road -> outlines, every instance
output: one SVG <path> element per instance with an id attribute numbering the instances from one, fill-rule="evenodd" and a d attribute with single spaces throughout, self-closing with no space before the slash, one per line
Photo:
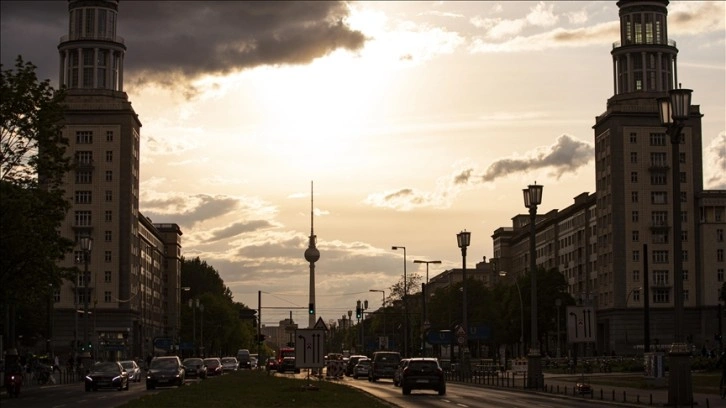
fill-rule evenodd
<path id="1" fill-rule="evenodd" d="M 382 380 L 372 383 L 364 379 L 356 380 L 346 377 L 343 381 L 347 384 L 361 389 L 386 401 L 401 407 L 469 408 L 575 408 L 603 406 L 603 402 L 577 398 L 570 399 L 541 394 L 490 388 L 484 388 L 468 385 L 461 385 L 451 382 L 447 383 L 447 394 L 440 397 L 436 391 L 414 390 L 407 396 L 402 395 L 402 390 L 398 387 L 394 387 L 391 380 Z"/>

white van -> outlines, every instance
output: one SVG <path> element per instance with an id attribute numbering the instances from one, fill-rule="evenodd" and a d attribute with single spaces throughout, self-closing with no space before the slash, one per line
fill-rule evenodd
<path id="1" fill-rule="evenodd" d="M 248 349 L 239 349 L 237 353 L 236 357 L 239 363 L 239 368 L 241 369 L 245 368 L 250 369 L 251 367 L 250 353 Z"/>

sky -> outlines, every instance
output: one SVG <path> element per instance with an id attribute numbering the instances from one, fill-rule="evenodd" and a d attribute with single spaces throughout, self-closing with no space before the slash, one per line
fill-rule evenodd
<path id="1" fill-rule="evenodd" d="M 303 256 L 311 229 L 311 180 L 314 184 L 314 228 L 321 257 L 316 264 L 316 314 L 328 323 L 355 308 L 356 300 L 368 300 L 372 310 L 381 306 L 381 294 L 402 278 L 404 269 L 425 279 L 426 266 L 412 260 L 442 260 L 442 265 L 430 264 L 430 277 L 463 264 L 455 235 L 463 229 L 472 232 L 466 267 L 492 256 L 492 232 L 499 227 L 511 227 L 511 217 L 526 213 L 520 190 L 535 181 L 545 186 L 539 213 L 568 207 L 579 193 L 595 191 L 593 125 L 613 94 L 612 45 L 619 40 L 618 8 L 615 1 L 508 2 L 225 2 L 121 1 L 117 33 L 126 40 L 125 89 L 143 125 L 141 132 L 140 211 L 157 223 L 175 222 L 181 226 L 184 257 L 199 257 L 217 269 L 236 300 L 256 309 L 258 291 L 262 291 L 263 323 L 271 326 L 290 315 L 303 326 L 307 321 L 309 267 Z M 726 189 L 726 2 L 672 1 L 669 6 L 668 31 L 678 48 L 678 81 L 693 91 L 693 102 L 702 108 L 704 186 L 709 189 Z M 0 55 L 4 69 L 12 67 L 17 54 L 37 65 L 39 77 L 58 87 L 58 42 L 68 29 L 66 1 L 1 2 L 0 7 Z"/>

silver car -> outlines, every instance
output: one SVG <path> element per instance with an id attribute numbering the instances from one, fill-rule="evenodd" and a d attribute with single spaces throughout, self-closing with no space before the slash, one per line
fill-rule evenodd
<path id="1" fill-rule="evenodd" d="M 121 365 L 128 374 L 129 381 L 137 382 L 141 381 L 142 374 L 141 369 L 135 361 L 131 360 L 127 360 L 125 361 L 120 361 Z"/>

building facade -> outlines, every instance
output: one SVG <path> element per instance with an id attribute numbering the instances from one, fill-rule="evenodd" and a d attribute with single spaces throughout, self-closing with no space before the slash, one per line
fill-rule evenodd
<path id="1" fill-rule="evenodd" d="M 152 342 L 155 337 L 175 335 L 178 327 L 181 232 L 176 224 L 154 224 L 139 213 L 140 121 L 123 89 L 123 65 L 126 48 L 123 39 L 116 34 L 118 9 L 118 0 L 69 1 L 69 32 L 61 38 L 58 48 L 60 56 L 60 84 L 67 89 L 65 124 L 63 132 L 69 143 L 67 151 L 75 164 L 65 181 L 67 199 L 72 205 L 62 226 L 62 234 L 79 242 L 85 237 L 92 238 L 92 246 L 87 255 L 79 246 L 71 259 L 67 259 L 62 266 L 77 267 L 81 271 L 75 280 L 66 282 L 55 294 L 54 313 L 55 328 L 54 349 L 56 353 L 73 353 L 91 348 L 95 354 L 109 356 L 140 357 L 153 352 Z"/>
<path id="2" fill-rule="evenodd" d="M 669 137 L 660 123 L 657 100 L 679 86 L 676 59 L 678 51 L 675 41 L 668 39 L 667 18 L 667 1 L 620 0 L 618 4 L 620 19 L 620 40 L 612 47 L 614 94 L 607 102 L 607 110 L 597 117 L 594 127 L 596 192 L 592 196 L 585 193 L 575 198 L 575 204 L 561 211 L 552 211 L 537 218 L 537 265 L 546 269 L 554 267 L 565 275 L 571 295 L 582 304 L 595 306 L 597 313 L 597 340 L 593 350 L 631 354 L 642 350 L 646 336 L 643 324 L 646 310 L 650 318 L 650 347 L 670 345 L 674 341 L 673 242 L 678 239 L 682 242 L 683 288 L 686 339 L 695 348 L 713 348 L 714 335 L 720 331 L 718 304 L 724 277 L 724 191 L 703 191 L 701 116 L 699 105 L 692 106 L 684 128 L 679 157 L 672 157 Z M 494 257 L 501 266 L 517 274 L 526 272 L 528 264 L 528 216 L 519 214 L 513 218 L 513 226 L 494 230 Z M 672 197 L 672 173 L 675 160 L 679 163 L 680 197 Z M 673 214 L 673 200 L 681 200 L 681 214 Z M 673 237 L 674 222 L 681 223 L 681 237 Z"/>

